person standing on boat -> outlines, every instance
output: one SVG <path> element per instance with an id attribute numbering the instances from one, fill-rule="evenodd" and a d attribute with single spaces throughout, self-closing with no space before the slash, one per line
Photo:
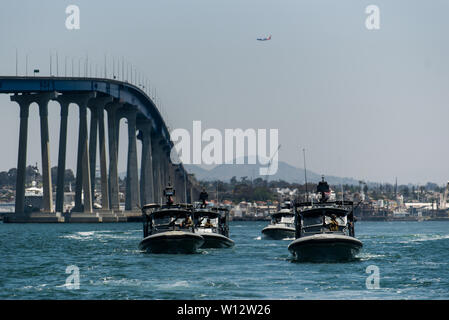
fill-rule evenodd
<path id="1" fill-rule="evenodd" d="M 175 191 L 171 185 L 170 182 L 167 187 L 166 187 L 164 191 L 164 195 L 167 199 L 167 205 L 170 206 L 174 204 L 173 196 L 175 195 Z"/>
<path id="2" fill-rule="evenodd" d="M 203 188 L 201 193 L 200 194 L 199 199 L 202 203 L 201 207 L 204 208 L 206 207 L 206 202 L 208 199 L 208 194 L 205 189 L 206 188 Z"/>
<path id="3" fill-rule="evenodd" d="M 328 184 L 324 179 L 324 176 L 322 176 L 322 181 L 318 184 L 316 192 L 321 195 L 320 202 L 323 203 L 327 201 L 329 199 L 330 195 L 330 188 Z"/>

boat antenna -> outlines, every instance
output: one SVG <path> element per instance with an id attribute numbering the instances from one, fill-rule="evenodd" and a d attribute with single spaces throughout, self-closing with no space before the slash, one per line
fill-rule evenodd
<path id="1" fill-rule="evenodd" d="M 187 174 L 185 168 L 184 169 L 184 198 L 186 204 L 187 202 Z"/>
<path id="2" fill-rule="evenodd" d="M 344 204 L 344 195 L 343 182 L 341 183 L 342 197 L 342 207 Z"/>
<path id="3" fill-rule="evenodd" d="M 308 194 L 307 181 L 306 160 L 305 148 L 303 148 L 304 167 L 305 183 L 306 199 L 307 202 L 308 200 Z"/>
<path id="4" fill-rule="evenodd" d="M 272 162 L 273 159 L 276 154 L 280 150 L 281 146 L 282 145 L 279 145 L 275 153 L 274 153 L 269 161 L 268 166 L 267 175 L 266 173 L 266 178 L 267 188 L 268 186 L 268 178 L 271 166 Z"/>

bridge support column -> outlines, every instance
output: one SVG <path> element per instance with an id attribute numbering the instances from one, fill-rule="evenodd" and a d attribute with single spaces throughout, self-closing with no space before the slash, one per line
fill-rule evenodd
<path id="1" fill-rule="evenodd" d="M 179 202 L 184 202 L 184 188 L 182 178 L 182 173 L 179 165 L 178 165 L 175 170 L 175 184 L 177 200 Z"/>
<path id="2" fill-rule="evenodd" d="M 186 183 L 186 202 L 189 203 L 193 203 L 191 191 L 192 189 L 190 181 L 187 180 Z"/>
<path id="3" fill-rule="evenodd" d="M 174 164 L 170 162 L 168 165 L 169 179 L 170 184 L 173 186 L 175 186 L 176 180 L 176 174 L 175 169 L 176 169 Z"/>
<path id="4" fill-rule="evenodd" d="M 18 215 L 25 214 L 25 194 L 26 172 L 27 141 L 28 133 L 28 129 L 29 107 L 33 101 L 30 95 L 15 95 L 10 97 L 11 101 L 14 101 L 18 103 L 20 108 L 20 124 L 19 135 L 18 158 L 17 170 L 16 183 L 15 206 L 15 214 Z"/>
<path id="5" fill-rule="evenodd" d="M 163 197 L 162 191 L 165 186 L 162 186 L 162 182 L 160 178 L 161 177 L 160 173 L 161 167 L 160 157 L 159 153 L 161 152 L 159 143 L 159 139 L 154 135 L 152 139 L 151 150 L 152 148 L 152 156 L 153 176 L 154 194 L 155 202 L 159 204 L 162 200 L 162 195 Z"/>
<path id="6" fill-rule="evenodd" d="M 170 162 L 170 149 L 168 145 L 166 145 L 163 150 L 163 158 L 164 174 L 164 178 L 166 186 L 169 183 L 170 179 L 170 168 L 169 170 Z"/>
<path id="7" fill-rule="evenodd" d="M 161 190 L 161 194 L 163 197 L 163 192 L 167 184 L 167 182 L 165 178 L 165 163 L 163 146 L 160 143 L 159 145 L 158 153 L 159 161 L 159 178 Z"/>
<path id="8" fill-rule="evenodd" d="M 140 195 L 141 197 L 141 206 L 146 204 L 155 202 L 154 197 L 153 169 L 152 158 L 152 152 L 151 144 L 152 146 L 151 135 L 151 128 L 149 123 L 143 123 L 139 126 L 140 128 L 140 132 L 139 137 L 142 142 L 141 167 Z"/>
<path id="9" fill-rule="evenodd" d="M 89 139 L 89 155 L 90 177 L 91 187 L 92 201 L 95 202 L 95 196 L 96 174 L 96 164 L 97 146 L 98 120 L 98 116 L 95 105 L 92 100 L 89 101 L 88 106 L 91 112 L 90 124 Z"/>
<path id="10" fill-rule="evenodd" d="M 183 171 L 182 169 L 181 174 L 181 178 L 183 194 L 183 202 L 187 203 L 187 174 L 184 169 Z"/>
<path id="11" fill-rule="evenodd" d="M 60 135 L 59 140 L 58 163 L 57 179 L 56 200 L 56 212 L 63 212 L 64 202 L 65 173 L 66 163 L 67 132 L 68 116 L 69 106 L 70 102 L 62 97 L 58 97 L 57 101 L 60 103 L 61 109 Z"/>
<path id="12" fill-rule="evenodd" d="M 91 111 L 91 117 L 89 149 L 90 153 L 90 166 L 91 188 L 93 196 L 92 199 L 95 199 L 96 172 L 97 140 L 97 134 L 98 132 L 100 155 L 101 188 L 102 209 L 107 210 L 109 209 L 109 192 L 108 187 L 107 166 L 106 161 L 105 140 L 104 113 L 105 105 L 113 101 L 113 97 L 97 97 L 89 100 L 89 107 Z"/>
<path id="13" fill-rule="evenodd" d="M 163 190 L 164 190 L 169 181 L 168 167 L 169 157 L 167 157 L 167 146 L 165 145 L 165 141 L 161 141 L 159 156 L 160 156 L 160 163 L 161 169 L 160 171 Z"/>
<path id="14" fill-rule="evenodd" d="M 90 177 L 89 145 L 88 147 L 87 118 L 87 106 L 90 99 L 95 97 L 95 94 L 80 94 L 76 100 L 76 102 L 80 109 L 79 116 L 79 130 L 77 162 L 76 184 L 75 199 L 75 206 L 74 211 L 80 211 L 92 213 L 92 194 Z M 82 201 L 82 194 L 84 197 L 84 201 Z"/>
<path id="15" fill-rule="evenodd" d="M 105 108 L 107 112 L 108 116 L 108 134 L 109 156 L 109 191 L 110 209 L 115 210 L 119 210 L 119 192 L 118 169 L 118 131 L 117 110 L 122 107 L 122 104 L 117 102 L 108 104 Z"/>
<path id="16" fill-rule="evenodd" d="M 109 195 L 109 188 L 108 177 L 106 156 L 105 137 L 105 133 L 104 112 L 106 103 L 112 101 L 112 98 L 105 98 L 105 101 L 100 101 L 97 107 L 99 126 L 100 161 L 101 183 L 102 207 L 105 210 L 109 210 L 110 206 Z"/>
<path id="17" fill-rule="evenodd" d="M 176 171 L 176 183 L 177 193 L 178 199 L 177 197 L 178 202 L 183 202 L 183 197 L 182 199 L 183 192 L 181 184 L 181 180 L 179 171 Z"/>
<path id="18" fill-rule="evenodd" d="M 126 190 L 126 195 L 125 210 L 136 210 L 140 204 L 138 173 L 137 151 L 136 140 L 136 123 L 137 109 L 133 108 L 127 110 L 125 114 L 128 122 L 128 156 L 127 167 Z"/>
<path id="19" fill-rule="evenodd" d="M 39 106 L 40 123 L 41 135 L 41 146 L 42 166 L 43 188 L 43 208 L 44 212 L 53 212 L 52 187 L 51 175 L 49 135 L 48 122 L 48 104 L 50 100 L 56 98 L 56 93 L 46 93 L 44 94 L 39 94 L 37 97 L 37 102 Z"/>

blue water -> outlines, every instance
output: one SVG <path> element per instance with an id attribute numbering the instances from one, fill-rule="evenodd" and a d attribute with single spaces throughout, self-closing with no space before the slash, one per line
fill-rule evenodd
<path id="1" fill-rule="evenodd" d="M 141 223 L 111 224 L 0 224 L 0 299 L 437 299 L 449 299 L 449 222 L 357 222 L 356 235 L 365 245 L 357 261 L 346 263 L 303 263 L 293 262 L 287 248 L 290 241 L 276 241 L 260 240 L 261 231 L 266 222 L 231 222 L 231 237 L 237 245 L 232 249 L 208 249 L 199 254 L 189 255 L 156 255 L 140 253 L 137 248 L 142 236 Z M 78 290 L 66 285 L 66 267 L 75 264 L 79 269 L 80 286 Z M 366 280 L 369 275 L 366 270 L 372 264 L 379 268 L 380 281 L 378 289 L 367 289 Z"/>

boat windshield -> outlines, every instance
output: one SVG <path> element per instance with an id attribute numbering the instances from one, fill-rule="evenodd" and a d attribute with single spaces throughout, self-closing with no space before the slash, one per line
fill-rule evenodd
<path id="1" fill-rule="evenodd" d="M 218 216 L 217 218 L 211 219 L 202 219 L 200 223 L 199 222 L 198 227 L 203 228 L 217 228 L 218 226 Z"/>
<path id="2" fill-rule="evenodd" d="M 347 223 L 347 216 L 334 217 L 338 225 L 338 230 L 331 230 L 332 217 L 325 214 L 324 219 L 324 226 L 323 223 L 323 216 L 315 216 L 303 217 L 302 224 L 302 228 L 304 233 L 318 233 L 334 231 L 335 232 L 342 232 L 345 227 L 346 227 Z"/>
<path id="3" fill-rule="evenodd" d="M 317 226 L 322 226 L 323 224 L 323 220 L 321 216 L 313 216 L 311 217 L 305 217 L 304 216 L 302 226 L 303 224 L 303 228 L 309 228 Z"/>
<path id="4" fill-rule="evenodd" d="M 158 217 L 154 217 L 152 221 L 152 226 L 153 232 L 158 232 L 172 230 L 176 230 L 187 229 L 191 227 L 191 224 L 189 226 L 189 220 L 190 222 L 191 223 L 191 221 L 190 217 L 172 216 L 162 216 Z"/>
<path id="5" fill-rule="evenodd" d="M 289 224 L 293 224 L 294 222 L 294 217 L 287 216 L 283 216 L 280 221 L 280 223 Z"/>
<path id="6" fill-rule="evenodd" d="M 153 225 L 158 226 L 168 225 L 176 218 L 169 216 L 162 216 L 164 217 L 160 217 L 153 219 Z"/>
<path id="7" fill-rule="evenodd" d="M 347 217 L 345 216 L 341 217 L 336 217 L 335 221 L 336 220 L 339 226 L 346 226 L 347 222 Z M 325 216 L 325 224 L 327 225 L 331 223 L 332 218 L 329 216 Z"/>

